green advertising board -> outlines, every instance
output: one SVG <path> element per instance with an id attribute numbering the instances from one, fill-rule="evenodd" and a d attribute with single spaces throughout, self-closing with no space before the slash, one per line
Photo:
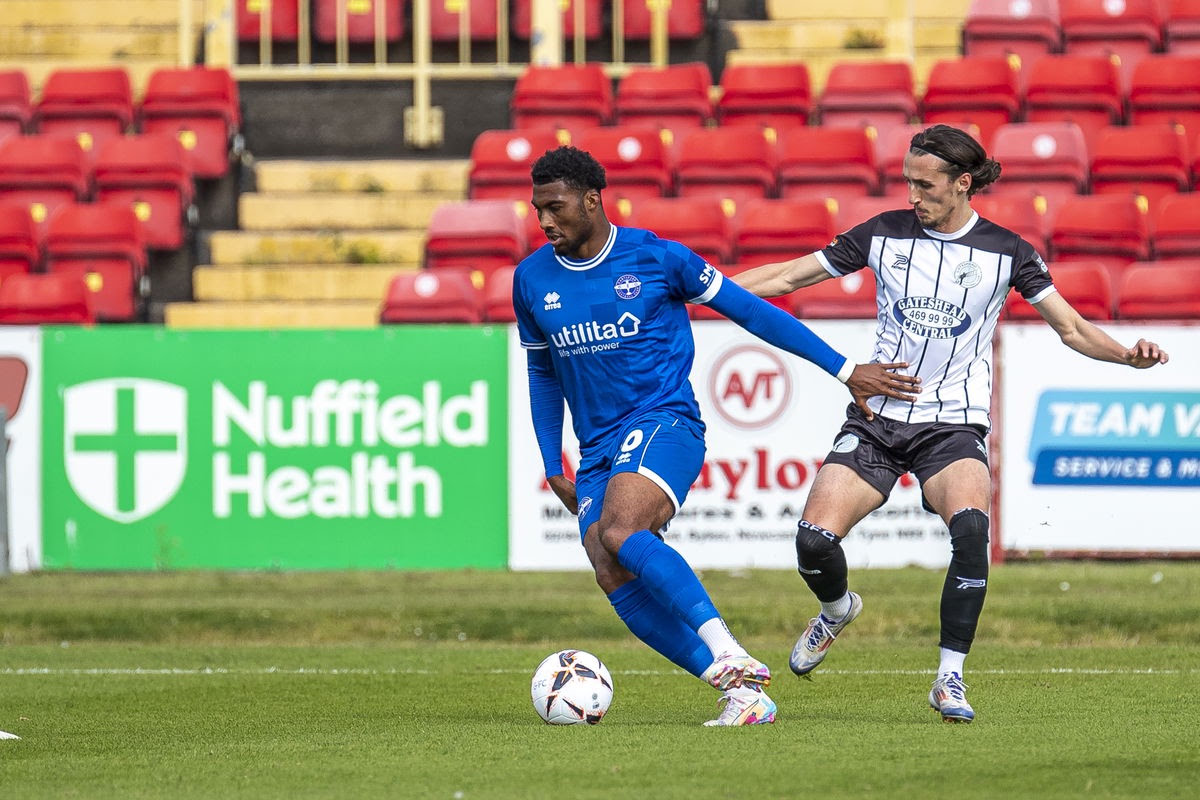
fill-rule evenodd
<path id="1" fill-rule="evenodd" d="M 473 326 L 416 326 L 344 331 L 177 331 L 147 326 L 47 329 L 44 336 L 43 559 L 47 569 L 277 568 L 281 569 L 505 567 L 507 559 L 507 382 L 505 329 Z"/>

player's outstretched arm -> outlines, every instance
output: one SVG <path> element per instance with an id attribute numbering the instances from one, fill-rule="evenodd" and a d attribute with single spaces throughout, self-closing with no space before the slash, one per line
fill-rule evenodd
<path id="1" fill-rule="evenodd" d="M 832 276 L 823 266 L 814 253 L 787 261 L 768 264 L 748 270 L 734 277 L 733 280 L 748 291 L 759 297 L 774 297 L 786 294 L 803 287 L 813 285 Z"/>
<path id="2" fill-rule="evenodd" d="M 1086 320 L 1058 293 L 1052 293 L 1034 305 L 1041 316 L 1058 334 L 1062 342 L 1072 349 L 1093 359 L 1127 365 L 1140 370 L 1168 362 L 1170 356 L 1155 343 L 1140 338 L 1132 347 L 1125 347 L 1092 323 Z"/>
<path id="3" fill-rule="evenodd" d="M 577 501 L 574 483 L 563 475 L 561 440 L 561 435 L 564 416 L 564 397 L 553 368 L 548 351 L 544 349 L 529 349 L 527 353 L 527 367 L 530 396 L 530 403 L 534 429 L 549 486 L 571 514 L 577 514 Z"/>

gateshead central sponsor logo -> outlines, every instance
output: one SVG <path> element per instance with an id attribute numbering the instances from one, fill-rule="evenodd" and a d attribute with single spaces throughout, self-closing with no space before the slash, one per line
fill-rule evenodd
<path id="1" fill-rule="evenodd" d="M 893 305 L 893 316 L 906 331 L 922 338 L 935 339 L 948 339 L 956 337 L 966 331 L 971 322 L 971 318 L 964 309 L 949 301 L 933 297 L 916 296 L 902 298 Z"/>
<path id="2" fill-rule="evenodd" d="M 754 344 L 730 348 L 719 356 L 710 374 L 709 391 L 713 405 L 725 420 L 737 427 L 749 430 L 764 428 L 778 420 L 787 409 L 792 395 L 792 381 L 784 363 L 775 353 Z"/>

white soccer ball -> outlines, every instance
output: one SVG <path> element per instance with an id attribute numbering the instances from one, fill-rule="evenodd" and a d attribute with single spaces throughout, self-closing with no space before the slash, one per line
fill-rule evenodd
<path id="1" fill-rule="evenodd" d="M 598 724 L 609 708 L 613 695 L 613 684 L 608 670 L 596 655 L 580 650 L 564 650 L 547 656 L 539 665 L 532 676 L 531 691 L 532 704 L 539 715 L 548 725 Z"/>

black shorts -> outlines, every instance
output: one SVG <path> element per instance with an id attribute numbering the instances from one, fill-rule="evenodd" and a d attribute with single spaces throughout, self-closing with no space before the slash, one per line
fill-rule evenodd
<path id="1" fill-rule="evenodd" d="M 906 472 L 913 472 L 921 484 L 953 462 L 964 459 L 974 459 L 988 465 L 985 441 L 987 432 L 982 426 L 939 422 L 921 423 L 905 423 L 877 415 L 869 422 L 858 406 L 852 403 L 847 409 L 847 420 L 839 432 L 825 462 L 847 466 L 887 498 L 897 479 Z"/>

